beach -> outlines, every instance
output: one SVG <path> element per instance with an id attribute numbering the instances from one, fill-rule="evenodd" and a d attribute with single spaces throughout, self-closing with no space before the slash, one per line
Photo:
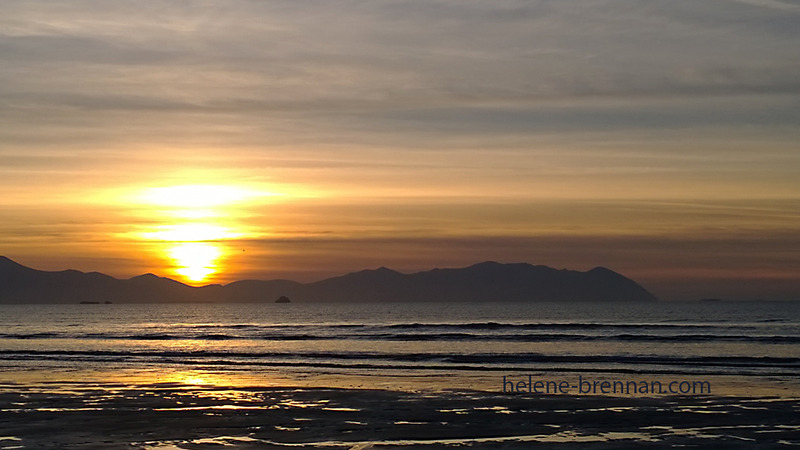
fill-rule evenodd
<path id="1" fill-rule="evenodd" d="M 33 373 L 15 375 L 16 383 L 5 380 L 0 387 L 0 448 L 127 449 L 204 449 L 227 448 L 251 449 L 330 448 L 356 449 L 521 448 L 578 448 L 601 449 L 634 446 L 641 448 L 705 448 L 712 445 L 727 448 L 800 448 L 800 402 L 795 392 L 784 389 L 745 395 L 665 395 L 643 396 L 598 395 L 543 395 L 449 388 L 444 375 L 405 379 L 401 377 L 335 376 L 329 373 L 298 373 L 292 378 L 287 371 L 255 374 L 217 373 L 177 369 L 155 369 L 141 372 L 120 370 L 114 373 Z"/>
<path id="2" fill-rule="evenodd" d="M 800 366 L 797 304 L 670 305 L 464 304 L 445 306 L 424 304 L 344 305 L 5 305 L 0 324 L 0 448 L 50 449 L 375 448 L 590 448 L 800 448 Z"/>

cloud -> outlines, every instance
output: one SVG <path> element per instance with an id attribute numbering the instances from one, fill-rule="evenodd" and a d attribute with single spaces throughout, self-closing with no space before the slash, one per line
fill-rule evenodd
<path id="1" fill-rule="evenodd" d="M 226 6 L 199 1 L 180 9 L 177 2 L 153 1 L 140 11 L 116 3 L 76 2 L 65 4 L 36 3 L 38 7 L 5 5 L 5 26 L 17 33 L 0 39 L 3 57 L 16 68 L 0 72 L 8 91 L 39 92 L 57 87 L 70 92 L 114 97 L 123 94 L 181 100 L 197 107 L 243 103 L 248 100 L 276 109 L 357 108 L 439 107 L 449 104 L 513 103 L 546 99 L 601 96 L 681 95 L 773 93 L 798 94 L 796 48 L 786 45 L 785 17 L 773 15 L 757 20 L 741 12 L 745 27 L 732 23 L 723 3 L 718 9 L 722 19 L 714 21 L 707 6 L 693 6 L 694 2 L 653 2 L 633 7 L 623 1 L 527 2 L 325 2 L 226 2 Z M 77 76 L 58 81 L 35 72 L 55 67 Z M 28 65 L 30 74 L 22 78 L 19 64 Z"/>
<path id="2" fill-rule="evenodd" d="M 793 3 L 790 1 L 766 0 L 732 0 L 734 1 L 750 5 L 783 11 L 788 12 L 800 13 L 800 5 Z"/>
<path id="3" fill-rule="evenodd" d="M 796 2 L 772 0 L 655 0 L 641 3 L 622 0 L 428 0 L 191 1 L 156 0 L 140 3 L 100 0 L 0 2 L 0 206 L 11 212 L 25 204 L 38 212 L 29 222 L 47 221 L 46 210 L 60 203 L 83 208 L 94 193 L 186 179 L 188 173 L 220 183 L 244 181 L 303 188 L 326 200 L 250 213 L 267 222 L 278 215 L 286 221 L 274 226 L 289 234 L 292 227 L 329 236 L 337 230 L 319 228 L 333 218 L 368 228 L 378 239 L 405 233 L 416 237 L 457 228 L 475 242 L 500 230 L 511 234 L 543 228 L 581 234 L 594 224 L 619 233 L 633 233 L 630 225 L 653 238 L 667 227 L 682 231 L 686 208 L 594 209 L 582 216 L 566 200 L 672 201 L 745 199 L 754 203 L 797 198 L 800 80 L 800 36 Z M 717 221 L 692 212 L 690 223 L 745 228 L 757 219 L 741 212 Z M 59 208 L 48 235 L 75 232 L 63 219 L 74 215 Z M 526 208 L 530 201 L 553 201 L 557 212 Z M 494 240 L 478 248 L 489 253 L 492 245 L 509 255 L 522 255 Z M 336 248 L 366 257 L 346 236 Z M 766 243 L 763 249 L 778 266 L 784 261 Z M 647 259 L 627 255 L 623 258 L 630 268 Z M 445 246 L 428 256 L 442 258 L 456 246 Z M 26 217 L 12 229 L 16 237 L 24 235 Z M 657 255 L 657 247 L 643 245 L 641 254 Z M 409 268 L 424 259 L 402 255 Z M 596 251 L 609 257 L 613 244 Z M 111 220 L 124 227 L 125 214 Z M 649 214 L 659 217 L 658 223 L 642 219 Z M 746 251 L 758 253 L 756 242 Z"/>

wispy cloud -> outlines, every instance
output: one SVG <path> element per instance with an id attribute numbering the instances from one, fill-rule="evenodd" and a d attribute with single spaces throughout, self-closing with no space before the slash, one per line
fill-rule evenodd
<path id="1" fill-rule="evenodd" d="M 353 214 L 351 221 L 368 223 L 375 215 L 363 206 L 375 202 L 407 212 L 375 231 L 391 236 L 445 225 L 457 233 L 472 232 L 485 221 L 500 230 L 504 220 L 485 216 L 485 202 L 520 207 L 530 201 L 610 200 L 637 201 L 746 199 L 752 206 L 769 199 L 796 199 L 800 108 L 800 4 L 789 0 L 592 0 L 270 1 L 154 0 L 142 3 L 101 0 L 0 2 L 0 208 L 5 221 L 17 224 L 45 222 L 47 208 L 70 205 L 94 217 L 96 193 L 172 182 L 193 184 L 191 177 L 210 178 L 216 183 L 255 182 L 314 192 Z M 299 212 L 279 224 L 261 211 L 252 213 L 273 228 L 323 231 L 314 225 L 336 215 L 306 195 Z M 428 209 L 399 209 L 398 200 L 462 205 L 454 222 Z M 631 233 L 628 216 L 596 210 L 590 218 L 620 233 Z M 543 226 L 540 216 L 523 215 L 513 218 L 515 234 Z M 732 228 L 772 230 L 771 225 L 731 216 Z M 574 231 L 586 225 L 576 216 L 561 216 L 552 226 Z M 648 221 L 639 231 L 655 235 L 663 231 Z M 112 222 L 124 227 L 125 213 L 114 213 Z M 56 224 L 69 214 L 61 209 Z"/>
<path id="2" fill-rule="evenodd" d="M 732 0 L 734 1 L 750 5 L 783 11 L 791 12 L 800 13 L 800 5 L 795 2 L 789 1 L 771 0 Z"/>

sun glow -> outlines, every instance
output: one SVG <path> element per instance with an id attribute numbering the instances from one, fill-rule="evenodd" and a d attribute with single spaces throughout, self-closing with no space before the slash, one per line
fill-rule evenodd
<path id="1" fill-rule="evenodd" d="M 219 185 L 202 185 L 198 184 L 151 188 L 145 190 L 139 197 L 141 201 L 147 204 L 185 209 L 206 209 L 218 206 L 224 206 L 252 200 L 261 197 L 279 196 L 275 193 L 259 191 L 238 187 Z"/>
<path id="2" fill-rule="evenodd" d="M 189 223 L 187 224 L 165 225 L 157 227 L 156 231 L 142 233 L 142 236 L 151 240 L 177 242 L 217 241 L 242 237 L 242 233 L 235 232 L 225 227 L 217 225 L 201 223 Z"/>
<path id="3" fill-rule="evenodd" d="M 157 222 L 138 234 L 137 238 L 155 244 L 159 251 L 168 262 L 170 272 L 179 279 L 190 284 L 204 284 L 214 279 L 217 274 L 225 269 L 225 256 L 231 254 L 228 249 L 230 241 L 254 235 L 247 232 L 241 220 L 243 208 L 248 207 L 281 194 L 239 186 L 200 184 L 188 184 L 175 186 L 147 188 L 134 195 L 132 199 L 135 204 L 147 206 L 142 212 Z"/>
<path id="4" fill-rule="evenodd" d="M 202 282 L 219 270 L 218 263 L 222 254 L 221 248 L 217 245 L 201 242 L 192 242 L 186 243 L 178 244 L 169 248 L 169 253 L 176 264 L 175 272 L 181 275 L 186 279 L 192 282 Z"/>

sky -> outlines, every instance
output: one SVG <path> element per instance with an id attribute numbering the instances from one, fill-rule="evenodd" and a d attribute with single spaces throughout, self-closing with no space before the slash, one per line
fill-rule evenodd
<path id="1" fill-rule="evenodd" d="M 471 265 L 480 261 L 525 262 L 583 271 L 602 265 L 634 279 L 662 299 L 800 299 L 800 0 L 363 0 L 232 0 L 220 1 L 11 0 L 0 2 L 0 254 L 42 270 L 100 271 L 123 279 L 149 272 L 197 285 L 247 279 L 287 278 L 305 282 L 381 265 L 405 272 Z"/>

